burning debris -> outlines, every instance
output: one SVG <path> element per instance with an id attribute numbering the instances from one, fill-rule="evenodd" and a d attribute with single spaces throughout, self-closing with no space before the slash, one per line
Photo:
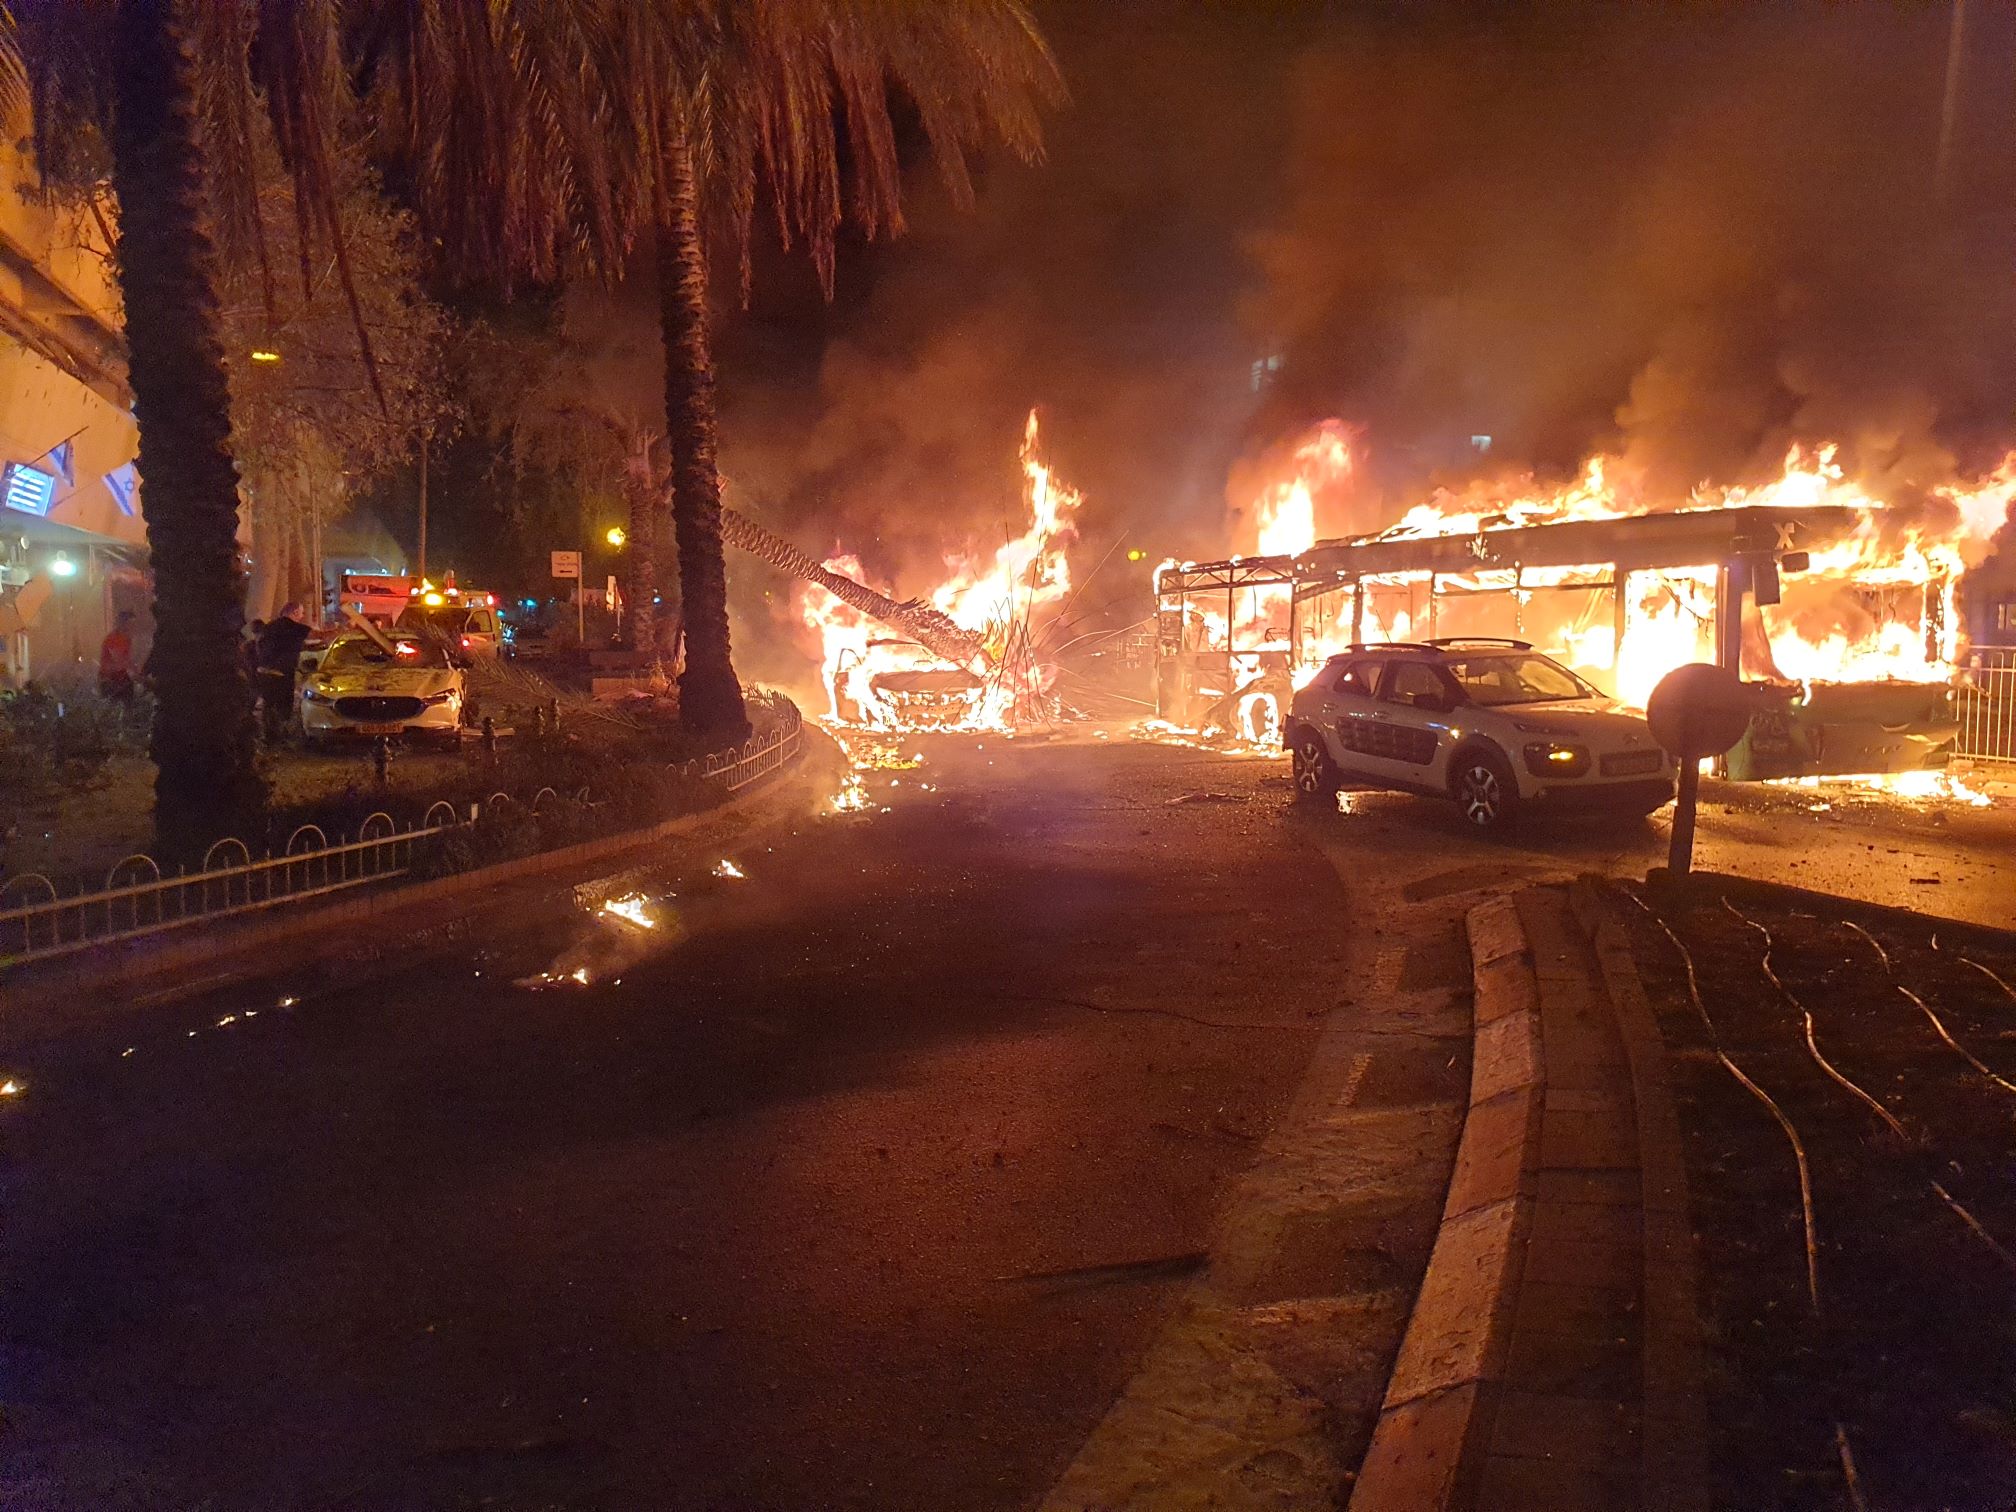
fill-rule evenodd
<path id="1" fill-rule="evenodd" d="M 641 930 L 651 930 L 657 928 L 657 921 L 650 912 L 651 899 L 639 892 L 620 897 L 607 899 L 602 903 L 600 912 L 604 915 Z"/>
<path id="2" fill-rule="evenodd" d="M 948 576 L 927 598 L 900 605 L 859 585 L 865 569 L 853 555 L 838 553 L 813 575 L 799 605 L 806 625 L 817 631 L 830 719 L 844 725 L 875 729 L 999 729 L 1052 722 L 1061 712 L 1053 691 L 1058 669 L 1048 651 L 1049 637 L 1074 589 L 1067 553 L 1083 496 L 1057 479 L 1038 453 L 1038 417 L 1030 412 L 1021 449 L 1027 524 L 1021 533 L 992 551 L 947 554 Z M 911 622 L 929 617 L 929 635 L 876 608 L 869 600 L 891 605 Z M 874 636 L 870 618 L 911 633 L 908 640 Z"/>

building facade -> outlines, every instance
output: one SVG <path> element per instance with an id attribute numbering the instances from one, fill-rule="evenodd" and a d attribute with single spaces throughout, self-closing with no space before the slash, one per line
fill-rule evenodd
<path id="1" fill-rule="evenodd" d="M 145 539 L 134 460 L 138 448 L 105 211 L 47 206 L 37 199 L 26 119 L 16 119 L 0 143 L 0 686 L 18 687 L 32 679 L 58 688 L 93 677 L 99 644 L 119 610 L 136 611 L 136 641 L 144 656 L 150 595 L 145 573 Z"/>

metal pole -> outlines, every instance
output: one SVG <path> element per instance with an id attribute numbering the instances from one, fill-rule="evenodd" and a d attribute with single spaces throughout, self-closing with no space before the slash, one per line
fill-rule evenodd
<path id="1" fill-rule="evenodd" d="M 1684 757 L 1680 763 L 1677 795 L 1669 846 L 1668 871 L 1675 876 L 1685 876 L 1690 872 L 1694 839 L 1699 786 L 1699 760 Z"/>
<path id="2" fill-rule="evenodd" d="M 424 581 L 427 575 L 428 559 L 428 484 L 429 462 L 428 432 L 422 430 L 419 443 L 418 507 L 418 575 Z"/>
<path id="3" fill-rule="evenodd" d="M 1935 167 L 1935 185 L 1939 202 L 1944 205 L 1950 197 L 1952 148 L 1957 122 L 1963 55 L 1965 0 L 1952 0 L 1947 57 Z"/>
<path id="4" fill-rule="evenodd" d="M 1229 580 L 1227 586 L 1227 636 L 1226 649 L 1227 657 L 1226 676 L 1228 693 L 1236 683 L 1236 664 L 1234 660 L 1236 612 L 1236 589 Z"/>
<path id="5" fill-rule="evenodd" d="M 319 490 L 312 481 L 308 486 L 310 510 L 311 534 L 310 546 L 311 566 L 316 596 L 312 614 L 312 623 L 319 625 L 323 623 L 326 596 L 327 598 Z"/>

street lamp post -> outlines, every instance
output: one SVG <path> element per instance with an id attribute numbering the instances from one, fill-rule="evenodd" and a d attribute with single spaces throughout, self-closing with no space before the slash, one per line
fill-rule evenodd
<path id="1" fill-rule="evenodd" d="M 418 541 L 417 545 L 418 575 L 422 582 L 426 581 L 428 560 L 428 432 L 422 429 L 419 439 L 418 474 Z"/>

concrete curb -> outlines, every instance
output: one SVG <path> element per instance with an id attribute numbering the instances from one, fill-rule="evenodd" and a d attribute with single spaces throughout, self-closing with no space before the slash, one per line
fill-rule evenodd
<path id="1" fill-rule="evenodd" d="M 1693 1240 L 1681 1131 L 1665 1047 L 1624 930 L 1603 902 L 1603 880 L 1584 876 L 1570 889 L 1571 908 L 1594 950 L 1629 1062 L 1636 1111 L 1644 1228 L 1643 1432 L 1641 1450 L 1645 1506 L 1658 1512 L 1704 1512 L 1708 1505 L 1706 1355 L 1698 1305 L 1698 1257 Z"/>
<path id="2" fill-rule="evenodd" d="M 690 832 L 754 806 L 803 769 L 797 760 L 719 804 L 642 829 L 588 840 L 469 871 L 423 881 L 369 886 L 336 902 L 257 913 L 50 962 L 19 967 L 2 982 L 7 1013 L 0 1020 L 0 1046 L 16 1047 L 21 1022 L 84 1006 L 148 1007 L 228 983 L 251 967 L 268 967 L 276 951 L 333 931 L 366 929 L 396 918 L 400 935 L 411 933 L 414 914 L 469 901 L 497 887 L 610 860 Z"/>
<path id="3" fill-rule="evenodd" d="M 1545 1091 L 1538 984 L 1527 939 L 1512 897 L 1504 895 L 1473 908 L 1467 919 L 1475 994 L 1471 1098 L 1440 1228 L 1349 1506 L 1356 1512 L 1450 1508 L 1473 1503 L 1494 1430 L 1533 1211 Z"/>

